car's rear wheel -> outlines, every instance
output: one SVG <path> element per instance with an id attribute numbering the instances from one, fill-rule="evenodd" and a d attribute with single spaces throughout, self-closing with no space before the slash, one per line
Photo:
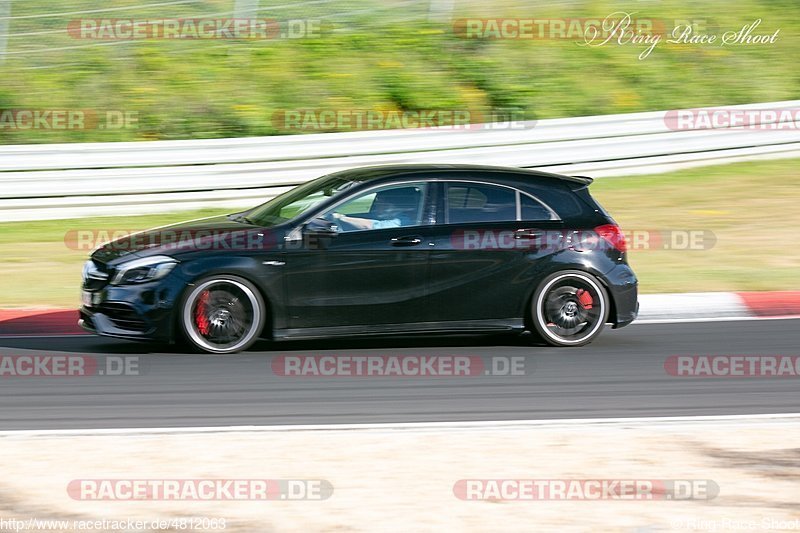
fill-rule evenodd
<path id="1" fill-rule="evenodd" d="M 188 292 L 183 301 L 180 319 L 182 330 L 187 340 L 195 347 L 206 352 L 220 354 L 234 353 L 248 348 L 257 340 L 265 322 L 265 307 L 263 299 L 255 286 L 245 279 L 234 276 L 215 276 L 201 280 Z"/>
<path id="2" fill-rule="evenodd" d="M 531 322 L 537 335 L 548 344 L 555 346 L 580 346 L 591 342 L 601 332 L 609 314 L 609 302 L 607 292 L 599 281 L 593 276 L 585 272 L 574 270 L 566 270 L 549 275 L 535 291 L 531 301 Z"/>

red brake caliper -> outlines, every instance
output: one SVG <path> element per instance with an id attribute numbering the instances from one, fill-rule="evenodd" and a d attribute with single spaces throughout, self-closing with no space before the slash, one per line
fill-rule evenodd
<path id="1" fill-rule="evenodd" d="M 593 305 L 593 299 L 590 293 L 583 289 L 579 289 L 576 294 L 580 303 L 584 309 L 592 309 Z"/>
<path id="2" fill-rule="evenodd" d="M 198 330 L 203 336 L 207 336 L 210 329 L 210 325 L 208 320 L 206 311 L 207 307 L 207 303 L 210 295 L 208 290 L 201 293 L 197 301 L 197 304 L 195 308 L 195 322 Z"/>

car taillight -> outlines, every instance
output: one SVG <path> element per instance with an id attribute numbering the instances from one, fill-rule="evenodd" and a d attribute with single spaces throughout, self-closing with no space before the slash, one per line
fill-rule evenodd
<path id="1" fill-rule="evenodd" d="M 621 252 L 626 252 L 627 248 L 627 244 L 625 236 L 621 229 L 615 224 L 605 224 L 607 225 L 602 225 L 595 228 L 595 232 L 601 237 L 609 243 L 616 249 Z"/>

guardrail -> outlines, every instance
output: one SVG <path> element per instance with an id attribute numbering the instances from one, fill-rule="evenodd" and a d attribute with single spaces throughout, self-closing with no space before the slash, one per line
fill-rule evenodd
<path id="1" fill-rule="evenodd" d="M 510 130 L 496 124 L 475 125 L 469 130 L 444 129 L 396 130 L 210 140 L 40 145 L 17 145 L 0 147 L 0 221 L 31 220 L 163 212 L 212 206 L 245 207 L 259 203 L 291 187 L 327 173 L 360 166 L 405 163 L 466 163 L 525 167 L 570 174 L 589 174 L 595 177 L 656 173 L 679 168 L 759 158 L 800 157 L 800 123 L 775 119 L 785 127 L 775 130 L 728 127 L 682 130 L 670 129 L 664 112 L 642 113 L 545 120 L 520 124 Z M 724 107 L 726 109 L 767 110 L 800 109 L 800 100 Z"/>

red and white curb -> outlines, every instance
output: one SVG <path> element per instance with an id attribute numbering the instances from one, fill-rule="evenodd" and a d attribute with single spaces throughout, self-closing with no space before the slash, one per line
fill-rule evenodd
<path id="1" fill-rule="evenodd" d="M 0 337 L 35 337 L 75 335 L 88 334 L 77 325 L 78 317 L 78 309 L 40 308 L 26 308 L 24 309 L 0 309 Z"/>
<path id="2" fill-rule="evenodd" d="M 800 317 L 800 291 L 777 291 L 773 292 L 715 292 L 660 294 L 644 294 L 639 296 L 640 309 L 638 318 L 635 323 L 725 320 L 778 317 Z M 87 334 L 77 326 L 78 314 L 77 309 L 39 309 L 0 309 L 0 337 L 25 337 L 62 336 Z"/>
<path id="3" fill-rule="evenodd" d="M 689 321 L 783 317 L 800 317 L 800 291 L 775 291 L 771 292 L 718 292 L 655 294 L 645 294 L 639 296 L 640 307 L 637 322 L 674 321 Z"/>

